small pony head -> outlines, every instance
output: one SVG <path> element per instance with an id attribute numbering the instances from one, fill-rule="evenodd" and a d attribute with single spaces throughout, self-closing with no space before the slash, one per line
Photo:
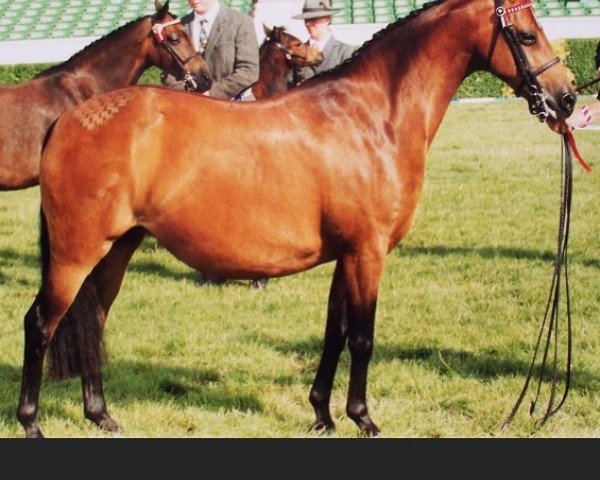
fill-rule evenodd
<path id="1" fill-rule="evenodd" d="M 186 89 L 201 92 L 209 90 L 212 85 L 212 78 L 208 65 L 202 56 L 196 51 L 191 40 L 182 26 L 180 20 L 174 15 L 169 12 L 169 0 L 163 6 L 159 0 L 155 0 L 156 13 L 152 17 L 152 29 L 151 34 L 154 38 L 154 48 L 150 50 L 150 55 L 158 55 L 158 60 L 156 64 L 179 80 L 184 80 Z"/>
<path id="2" fill-rule="evenodd" d="M 307 66 L 316 66 L 320 64 L 324 61 L 324 57 L 321 51 L 302 42 L 296 37 L 286 32 L 284 27 L 274 27 L 270 30 L 263 22 L 263 29 L 265 33 L 267 42 L 271 42 L 279 47 L 284 54 L 289 67 L 292 68 L 299 68 Z"/>
<path id="3" fill-rule="evenodd" d="M 546 35 L 535 17 L 532 0 L 495 0 L 495 11 L 491 12 L 493 27 L 492 40 L 487 53 L 487 62 L 491 70 L 510 85 L 514 89 L 517 96 L 522 96 L 528 101 L 530 112 L 538 117 L 539 121 L 562 121 L 572 114 L 576 100 L 576 95 L 573 84 L 566 69 L 554 52 Z"/>

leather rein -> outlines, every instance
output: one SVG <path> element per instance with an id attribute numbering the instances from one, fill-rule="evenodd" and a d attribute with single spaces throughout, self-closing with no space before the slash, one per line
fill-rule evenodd
<path id="1" fill-rule="evenodd" d="M 569 132 L 563 135 L 561 198 L 558 234 L 553 276 L 544 316 L 539 332 L 524 386 L 512 410 L 502 426 L 502 430 L 506 429 L 511 423 L 524 399 L 531 381 L 535 375 L 535 365 L 538 354 L 542 352 L 541 364 L 539 368 L 536 391 L 529 410 L 531 416 L 534 412 L 540 395 L 542 381 L 548 372 L 550 376 L 550 396 L 546 410 L 541 421 L 541 426 L 561 408 L 565 401 L 571 384 L 572 370 L 572 327 L 570 307 L 570 296 L 567 267 L 568 261 L 567 251 L 571 209 L 573 172 L 572 167 L 572 150 L 586 170 L 590 169 L 577 152 L 572 136 Z M 518 97 L 525 91 L 528 95 L 529 112 L 543 122 L 549 116 L 543 89 L 537 80 L 538 76 L 561 61 L 557 56 L 536 70 L 532 70 L 522 48 L 523 43 L 508 16 L 510 14 L 533 7 L 532 0 L 527 0 L 523 3 L 507 8 L 503 7 L 503 0 L 495 0 L 495 13 L 499 20 L 499 28 L 496 28 L 488 59 L 489 64 L 500 30 L 503 34 L 522 79 L 520 86 L 514 91 Z M 564 310 L 567 326 L 566 370 L 564 390 L 557 403 L 557 386 L 559 378 L 558 365 L 559 336 L 561 284 L 564 284 L 564 292 L 566 303 Z"/>

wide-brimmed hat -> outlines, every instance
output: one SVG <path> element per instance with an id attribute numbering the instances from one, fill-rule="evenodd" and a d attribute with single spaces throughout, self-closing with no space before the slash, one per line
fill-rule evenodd
<path id="1" fill-rule="evenodd" d="M 342 9 L 335 9 L 331 8 L 331 0 L 306 0 L 303 8 L 302 13 L 293 16 L 292 19 L 309 19 L 322 17 L 331 16 L 339 12 Z"/>

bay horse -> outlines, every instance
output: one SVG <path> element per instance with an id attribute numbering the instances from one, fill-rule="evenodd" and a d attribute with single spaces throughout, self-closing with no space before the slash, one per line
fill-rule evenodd
<path id="1" fill-rule="evenodd" d="M 309 398 L 315 413 L 314 431 L 334 429 L 329 402 L 340 353 L 347 344 L 351 360 L 346 412 L 365 436 L 377 435 L 379 430 L 369 414 L 366 398 L 367 372 L 372 353 L 378 290 L 387 255 L 410 230 L 423 185 L 427 153 L 452 98 L 465 76 L 476 70 L 487 70 L 505 81 L 527 100 L 530 111 L 540 119 L 565 119 L 572 113 L 576 97 L 565 68 L 555 55 L 536 18 L 530 0 L 510 0 L 445 0 L 432 3 L 381 30 L 348 61 L 289 92 L 260 102 L 227 102 L 149 86 L 130 87 L 88 100 L 61 117 L 51 134 L 41 162 L 41 216 L 42 286 L 24 319 L 25 341 L 22 382 L 17 417 L 29 438 L 43 436 L 38 421 L 39 395 L 45 354 L 50 343 L 61 346 L 50 366 L 68 371 L 72 366 L 83 370 L 84 412 L 102 427 L 118 425 L 108 414 L 102 388 L 101 366 L 96 363 L 99 342 L 91 342 L 99 328 L 98 312 L 105 316 L 116 298 L 130 258 L 146 234 L 154 235 L 171 253 L 191 267 L 223 278 L 263 278 L 294 274 L 326 262 L 336 262 L 330 289 L 323 352 Z M 79 311 L 66 335 L 61 320 L 69 308 Z M 97 296 L 84 296 L 80 290 L 87 277 L 96 285 Z M 69 354 L 68 346 L 83 345 Z"/>
<path id="2" fill-rule="evenodd" d="M 208 90 L 211 81 L 208 66 L 203 59 L 195 50 L 185 31 L 169 11 L 169 0 L 163 5 L 157 0 L 155 4 L 156 14 L 142 17 L 119 28 L 89 45 L 66 61 L 43 71 L 34 78 L 22 84 L 14 86 L 0 86 L 0 190 L 16 190 L 38 185 L 39 165 L 44 140 L 51 125 L 61 114 L 90 97 L 120 88 L 136 84 L 144 71 L 153 65 L 173 73 L 178 79 L 190 74 L 200 91 Z M 166 25 L 160 42 L 153 33 L 153 25 Z"/>
<path id="3" fill-rule="evenodd" d="M 307 66 L 316 66 L 323 62 L 324 57 L 321 51 L 311 46 L 285 31 L 285 27 L 274 26 L 271 30 L 263 23 L 263 29 L 266 36 L 259 49 L 259 79 L 251 88 L 256 99 L 262 99 L 286 92 L 290 89 L 289 78 L 289 73 L 292 72 L 292 80 L 298 69 Z M 292 81 L 295 87 L 296 81 Z"/>

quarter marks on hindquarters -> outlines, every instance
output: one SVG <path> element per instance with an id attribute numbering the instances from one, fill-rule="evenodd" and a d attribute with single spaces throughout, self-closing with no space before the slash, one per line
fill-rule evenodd
<path id="1" fill-rule="evenodd" d="M 119 90 L 97 97 L 94 97 L 88 100 L 75 109 L 74 116 L 86 129 L 91 131 L 108 121 L 136 95 L 135 90 L 131 89 Z"/>

